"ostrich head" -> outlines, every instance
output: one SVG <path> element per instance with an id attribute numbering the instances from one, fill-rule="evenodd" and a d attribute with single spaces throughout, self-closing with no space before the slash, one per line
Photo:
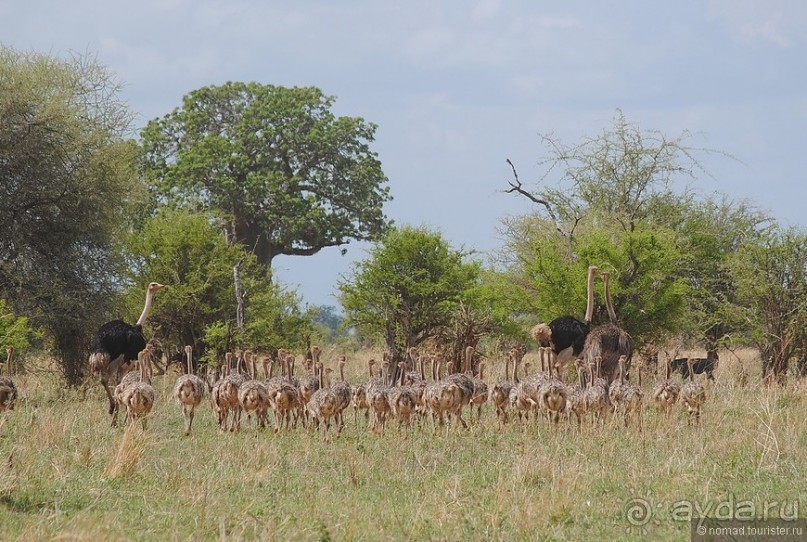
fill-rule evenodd
<path id="1" fill-rule="evenodd" d="M 533 327 L 531 331 L 531 334 L 534 340 L 539 343 L 541 347 L 546 347 L 551 346 L 552 332 L 550 326 L 544 323 L 540 323 Z"/>
<path id="2" fill-rule="evenodd" d="M 154 294 L 166 286 L 162 284 L 155 282 L 151 282 L 148 286 L 147 290 L 149 294 Z"/>

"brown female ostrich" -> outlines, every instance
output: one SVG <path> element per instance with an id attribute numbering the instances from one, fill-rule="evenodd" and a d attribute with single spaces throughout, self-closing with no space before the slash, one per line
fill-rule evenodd
<path id="1" fill-rule="evenodd" d="M 490 387 L 488 401 L 494 406 L 496 414 L 501 424 L 507 422 L 507 409 L 509 405 L 509 394 L 513 384 L 510 378 L 509 367 L 511 359 L 514 359 L 513 351 L 511 350 L 505 360 L 505 369 L 504 380 L 497 383 Z"/>
<path id="2" fill-rule="evenodd" d="M 323 433 L 327 438 L 327 434 L 331 424 L 331 419 L 336 416 L 339 399 L 336 396 L 330 386 L 326 386 L 326 381 L 324 377 L 325 370 L 321 362 L 314 366 L 315 371 L 317 371 L 320 385 L 318 390 L 312 395 L 306 406 L 314 422 L 317 429 L 322 425 Z M 337 427 L 337 435 L 342 429 Z"/>
<path id="3" fill-rule="evenodd" d="M 139 381 L 133 383 L 124 390 L 122 396 L 122 402 L 126 409 L 126 421 L 133 423 L 139 418 L 142 418 L 142 424 L 144 431 L 146 428 L 146 416 L 150 413 L 155 401 L 155 391 L 151 384 L 151 355 L 150 350 L 145 349 L 138 354 L 138 363 L 140 371 L 140 377 Z"/>
<path id="4" fill-rule="evenodd" d="M 551 347 L 553 352 L 557 355 L 557 362 L 562 367 L 571 360 L 579 356 L 583 350 L 586 338 L 591 329 L 591 321 L 593 314 L 593 281 L 598 270 L 597 266 L 589 266 L 587 280 L 587 306 L 583 323 L 571 316 L 562 316 L 555 319 L 548 324 L 539 324 L 534 327 L 531 332 L 533 339 L 537 341 L 541 347 Z"/>
<path id="5" fill-rule="evenodd" d="M 91 354 L 89 358 L 90 367 L 93 374 L 99 376 L 109 400 L 109 414 L 114 416 L 116 411 L 116 403 L 110 387 L 117 385 L 122 375 L 131 370 L 133 361 L 137 359 L 139 354 L 146 346 L 146 340 L 142 329 L 151 309 L 154 295 L 165 286 L 156 282 L 152 282 L 147 286 L 145 303 L 142 313 L 134 325 L 128 324 L 119 319 L 108 322 L 100 327 L 93 341 Z"/>
<path id="6" fill-rule="evenodd" d="M 182 375 L 177 379 L 174 390 L 174 396 L 182 408 L 185 421 L 184 433 L 186 436 L 190 434 L 195 409 L 201 402 L 205 392 L 205 382 L 199 377 L 194 374 L 192 358 L 192 346 L 186 344 L 185 349 L 187 360 L 187 374 Z"/>
<path id="7" fill-rule="evenodd" d="M 336 382 L 332 384 L 332 389 L 338 400 L 336 419 L 341 431 L 345 426 L 343 412 L 350 404 L 352 396 L 352 390 L 350 385 L 346 380 L 344 374 L 344 368 L 346 364 L 346 358 L 343 354 L 338 361 L 340 379 Z"/>
<path id="8" fill-rule="evenodd" d="M 540 408 L 546 412 L 548 419 L 557 424 L 560 418 L 561 414 L 565 413 L 568 394 L 566 387 L 560 379 L 552 373 L 552 369 L 555 365 L 554 354 L 550 348 L 542 348 L 539 353 L 542 358 L 542 365 L 545 365 L 547 369 L 546 378 L 539 390 Z"/>
<path id="9" fill-rule="evenodd" d="M 694 413 L 695 424 L 699 424 L 701 407 L 706 399 L 706 395 L 704 387 L 702 384 L 694 380 L 693 363 L 693 358 L 687 358 L 689 374 L 689 380 L 681 389 L 680 396 L 682 403 L 686 406 L 689 416 L 687 425 L 691 425 L 691 418 Z"/>
<path id="10" fill-rule="evenodd" d="M 17 395 L 17 389 L 11 377 L 11 367 L 14 349 L 13 346 L 7 346 L 7 358 L 5 366 L 7 374 L 7 376 L 0 376 L 0 412 L 7 410 L 13 410 Z"/>
<path id="11" fill-rule="evenodd" d="M 677 401 L 681 390 L 679 385 L 671 379 L 671 360 L 667 359 L 666 366 L 665 379 L 654 387 L 652 391 L 653 400 L 657 407 L 665 411 L 665 414 L 669 415 L 670 411 Z"/>
<path id="12" fill-rule="evenodd" d="M 605 300 L 610 322 L 596 327 L 590 332 L 586 338 L 583 350 L 583 358 L 586 365 L 591 366 L 595 364 L 597 358 L 601 357 L 601 375 L 608 385 L 617 377 L 617 365 L 620 355 L 626 355 L 626 368 L 630 368 L 630 362 L 633 352 L 633 341 L 629 334 L 619 327 L 616 322 L 616 317 L 611 300 L 609 284 L 610 274 L 602 271 L 601 275 L 605 286 Z"/>

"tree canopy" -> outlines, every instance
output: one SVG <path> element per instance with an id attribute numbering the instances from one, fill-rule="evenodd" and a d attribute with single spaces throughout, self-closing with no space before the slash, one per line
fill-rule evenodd
<path id="1" fill-rule="evenodd" d="M 126 230 L 132 206 L 144 196 L 136 177 L 136 147 L 125 139 L 132 119 L 126 105 L 117 97 L 120 87 L 106 69 L 87 56 L 61 60 L 34 53 L 23 53 L 0 47 L 0 232 L 0 294 L 19 312 L 30 317 L 32 324 L 49 332 L 69 382 L 77 382 L 95 324 L 110 312 L 110 301 L 123 260 L 119 249 L 122 232 Z"/>
<path id="2" fill-rule="evenodd" d="M 229 82 L 223 85 L 200 88 L 186 95 L 181 106 L 163 118 L 150 121 L 142 133 L 144 171 L 158 200 L 171 205 L 210 211 L 222 220 L 232 241 L 240 243 L 254 251 L 260 261 L 269 265 L 277 255 L 312 255 L 326 247 L 345 245 L 352 240 L 372 240 L 382 235 L 388 224 L 382 206 L 390 197 L 380 162 L 370 147 L 377 127 L 357 117 L 336 116 L 330 111 L 335 99 L 314 87 L 292 88 L 254 83 Z"/>
<path id="3" fill-rule="evenodd" d="M 541 163 L 547 168 L 540 189 L 525 189 L 512 163 L 513 179 L 507 192 L 521 194 L 539 206 L 530 215 L 505 219 L 502 226 L 507 241 L 499 259 L 515 284 L 514 305 L 547 320 L 567 313 L 581 318 L 585 304 L 585 267 L 593 264 L 612 272 L 612 291 L 617 314 L 638 343 L 663 340 L 674 336 L 706 341 L 712 346 L 731 331 L 728 320 L 715 318 L 717 312 L 729 312 L 733 283 L 725 266 L 728 257 L 742 241 L 757 236 L 767 217 L 743 202 L 699 200 L 687 183 L 705 172 L 697 158 L 699 152 L 713 152 L 690 147 L 687 132 L 671 139 L 658 132 L 641 130 L 618 113 L 611 128 L 576 145 L 567 145 L 548 135 L 542 138 L 550 153 Z M 685 184 L 676 191 L 676 182 Z M 598 305 L 602 306 L 601 290 Z"/>
<path id="4" fill-rule="evenodd" d="M 348 325 L 354 326 L 366 335 L 382 338 L 394 360 L 410 346 L 417 346 L 436 335 L 441 328 L 448 325 L 466 294 L 478 281 L 480 270 L 479 263 L 465 261 L 466 253 L 451 248 L 441 235 L 425 228 L 403 227 L 390 230 L 385 238 L 372 249 L 369 258 L 359 262 L 356 270 L 352 275 L 342 278 L 338 286 Z"/>
<path id="5" fill-rule="evenodd" d="M 769 229 L 759 241 L 742 243 L 730 261 L 729 265 L 735 279 L 742 323 L 742 335 L 761 351 L 762 363 L 762 375 L 767 381 L 783 379 L 792 358 L 797 359 L 799 375 L 807 374 L 807 271 L 807 232 L 794 228 L 773 227 Z"/>
<path id="6" fill-rule="evenodd" d="M 134 232 L 128 244 L 131 279 L 137 286 L 127 292 L 127 313 L 136 314 L 142 307 L 146 285 L 151 281 L 157 280 L 171 286 L 161 292 L 147 323 L 164 345 L 179 350 L 185 345 L 192 345 L 206 361 L 214 361 L 227 350 L 247 347 L 273 349 L 301 344 L 303 336 L 309 328 L 304 321 L 295 296 L 284 291 L 270 280 L 271 271 L 240 245 L 226 243 L 214 219 L 208 215 L 164 207 Z M 244 287 L 250 294 L 246 309 L 250 317 L 250 325 L 240 331 L 235 324 L 236 302 L 232 266 L 240 261 L 241 277 Z"/>

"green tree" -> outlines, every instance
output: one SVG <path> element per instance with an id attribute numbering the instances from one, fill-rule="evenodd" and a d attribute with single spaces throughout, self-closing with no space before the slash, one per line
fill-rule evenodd
<path id="1" fill-rule="evenodd" d="M 92 58 L 78 56 L 67 60 L 0 47 L 0 232 L 0 295 L 12 304 L 17 313 L 29 316 L 33 325 L 46 331 L 70 385 L 80 382 L 92 335 L 99 324 L 118 309 L 115 299 L 122 262 L 119 249 L 132 207 L 145 195 L 136 176 L 136 145 L 126 140 L 132 115 L 118 96 L 120 87 L 110 73 Z"/>
<path id="2" fill-rule="evenodd" d="M 762 239 L 742 243 L 730 263 L 730 269 L 736 283 L 744 317 L 743 335 L 760 350 L 762 359 L 762 375 L 765 382 L 782 381 L 793 358 L 797 358 L 799 371 L 802 375 L 807 369 L 804 362 L 807 351 L 805 332 L 807 328 L 807 232 L 793 228 L 787 229 L 772 226 Z"/>
<path id="3" fill-rule="evenodd" d="M 731 261 L 742 245 L 759 241 L 771 219 L 763 213 L 744 202 L 735 202 L 723 197 L 716 197 L 693 203 L 681 215 L 681 221 L 678 227 L 681 248 L 688 256 L 685 266 L 678 270 L 678 274 L 690 285 L 687 303 L 687 316 L 682 323 L 681 336 L 695 343 L 704 344 L 707 351 L 739 341 L 746 325 L 735 277 L 730 268 Z"/>
<path id="4" fill-rule="evenodd" d="M 513 179 L 507 192 L 523 195 L 539 207 L 532 215 L 507 219 L 502 223 L 506 244 L 499 261 L 511 276 L 516 287 L 513 295 L 521 310 L 534 312 L 540 319 L 550 319 L 563 314 L 582 316 L 585 303 L 585 268 L 592 263 L 611 271 L 615 308 L 625 327 L 639 344 L 663 340 L 672 336 L 682 336 L 715 343 L 733 330 L 723 319 L 715 320 L 716 314 L 732 313 L 732 284 L 726 280 L 725 259 L 746 236 L 755 236 L 766 217 L 747 205 L 723 201 L 700 201 L 689 187 L 678 193 L 673 188 L 677 182 L 688 184 L 705 172 L 696 156 L 714 151 L 690 147 L 687 131 L 672 140 L 657 131 L 644 131 L 629 123 L 619 111 L 611 128 L 576 145 L 567 145 L 550 136 L 541 137 L 550 154 L 541 163 L 547 170 L 537 191 L 525 189 L 512 163 Z"/>
<path id="5" fill-rule="evenodd" d="M 346 312 L 346 322 L 365 335 L 383 338 L 392 360 L 400 359 L 406 348 L 419 345 L 438 334 L 440 329 L 450 324 L 455 313 L 467 292 L 477 283 L 480 273 L 479 263 L 464 261 L 468 253 L 450 248 L 440 234 L 424 228 L 403 227 L 389 231 L 385 238 L 372 249 L 369 258 L 359 262 L 356 271 L 339 281 L 340 301 Z"/>
<path id="6" fill-rule="evenodd" d="M 326 247 L 346 245 L 351 240 L 374 240 L 385 231 L 388 224 L 381 207 L 390 198 L 384 174 L 376 154 L 369 149 L 377 127 L 357 117 L 336 117 L 330 110 L 335 100 L 314 87 L 291 88 L 253 83 L 230 82 L 223 85 L 204 87 L 185 95 L 182 106 L 163 118 L 152 120 L 142 132 L 145 173 L 159 199 L 178 206 L 214 212 L 226 226 L 229 239 L 251 248 L 261 262 L 268 264 L 278 255 L 312 255 Z"/>
<path id="7" fill-rule="evenodd" d="M 241 245 L 227 243 L 221 234 L 215 219 L 208 215 L 163 207 L 132 237 L 129 244 L 132 279 L 137 286 L 130 289 L 127 296 L 129 312 L 134 313 L 142 306 L 145 287 L 150 281 L 157 280 L 171 286 L 160 293 L 148 322 L 163 345 L 176 350 L 187 344 L 193 345 L 202 356 L 210 345 L 214 350 L 205 360 L 214 361 L 218 355 L 234 348 L 256 348 L 275 349 L 282 345 L 297 346 L 308 329 L 308 323 L 302 316 L 296 295 L 284 291 L 270 280 L 270 271 Z M 244 289 L 251 293 L 246 308 L 251 324 L 242 331 L 235 324 L 235 290 L 232 278 L 232 267 L 240 264 Z"/>
<path id="8" fill-rule="evenodd" d="M 686 300 L 690 291 L 688 284 L 676 271 L 687 264 L 688 256 L 677 246 L 675 233 L 665 228 L 644 224 L 628 232 L 612 223 L 593 228 L 587 223 L 578 224 L 573 245 L 576 257 L 570 260 L 568 240 L 554 233 L 554 227 L 534 216 L 510 221 L 510 235 L 507 246 L 512 263 L 507 270 L 509 284 L 500 286 L 511 290 L 505 295 L 515 311 L 536 316 L 545 322 L 566 313 L 582 320 L 586 304 L 586 279 L 588 265 L 594 265 L 612 273 L 611 292 L 616 312 L 624 328 L 629 331 L 639 344 L 669 337 L 671 330 L 679 330 L 685 318 Z M 595 282 L 595 322 L 607 321 L 601 283 Z"/>
<path id="9" fill-rule="evenodd" d="M 16 315 L 6 303 L 0 298 L 0 345 L 3 349 L 0 352 L 5 353 L 5 346 L 12 346 L 16 349 L 23 349 L 29 347 L 31 342 L 39 338 L 41 334 L 36 329 L 32 328 L 27 317 Z"/>

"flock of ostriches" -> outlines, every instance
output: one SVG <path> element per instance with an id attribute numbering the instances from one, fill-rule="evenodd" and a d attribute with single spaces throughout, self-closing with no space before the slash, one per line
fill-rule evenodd
<path id="1" fill-rule="evenodd" d="M 390 420 L 405 429 L 431 418 L 435 430 L 449 422 L 469 428 L 463 416 L 466 407 L 480 419 L 483 406 L 488 402 L 502 425 L 513 419 L 545 418 L 556 424 L 562 419 L 580 425 L 588 417 L 601 426 L 612 413 L 623 418 L 626 428 L 635 419 L 640 429 L 646 401 L 640 371 L 637 384 L 626 377 L 634 347 L 630 336 L 618 326 L 610 298 L 609 275 L 591 266 L 587 278 L 587 308 L 584 322 L 567 315 L 534 327 L 531 334 L 538 343 L 539 366 L 531 374 L 522 352 L 515 347 L 508 353 L 503 380 L 495 383 L 484 380 L 485 362 L 475 363 L 475 347 L 467 346 L 458 364 L 409 349 L 403 361 L 393 363 L 385 354 L 380 364 L 369 359 L 367 381 L 351 384 L 344 378 L 345 356 L 338 359 L 338 376 L 321 361 L 322 349 L 313 346 L 297 377 L 294 354 L 281 348 L 275 357 L 259 357 L 249 350 L 226 354 L 220 375 L 211 379 L 194 376 L 192 346 L 185 346 L 187 373 L 178 377 L 172 393 L 183 411 L 185 435 L 190 434 L 196 409 L 208 398 L 221 431 L 239 431 L 242 417 L 253 418 L 256 428 L 265 429 L 273 412 L 275 433 L 301 426 L 338 434 L 345 425 L 345 411 L 352 406 L 356 424 L 361 410 L 368 429 L 382 433 Z M 142 328 L 151 308 L 154 296 L 164 286 L 153 282 L 148 286 L 144 310 L 134 326 L 117 319 L 102 326 L 95 337 L 90 362 L 91 371 L 100 378 L 108 397 L 113 426 L 117 424 L 118 410 L 124 410 L 126 421 L 142 420 L 143 428 L 156 400 L 152 383 L 152 348 L 143 335 Z M 688 359 L 686 380 L 681 386 L 671 378 L 671 366 L 668 360 L 665 378 L 650 390 L 650 402 L 667 413 L 680 401 L 698 424 L 701 408 L 706 398 L 704 386 L 695 379 L 694 360 Z M 610 322 L 592 328 L 593 282 L 598 275 L 603 279 L 606 306 Z M 11 376 L 0 376 L 0 411 L 13 409 L 18 392 Z M 579 382 L 564 382 L 562 376 L 569 361 L 575 364 Z M 14 348 L 9 347 L 6 368 L 10 371 Z"/>

